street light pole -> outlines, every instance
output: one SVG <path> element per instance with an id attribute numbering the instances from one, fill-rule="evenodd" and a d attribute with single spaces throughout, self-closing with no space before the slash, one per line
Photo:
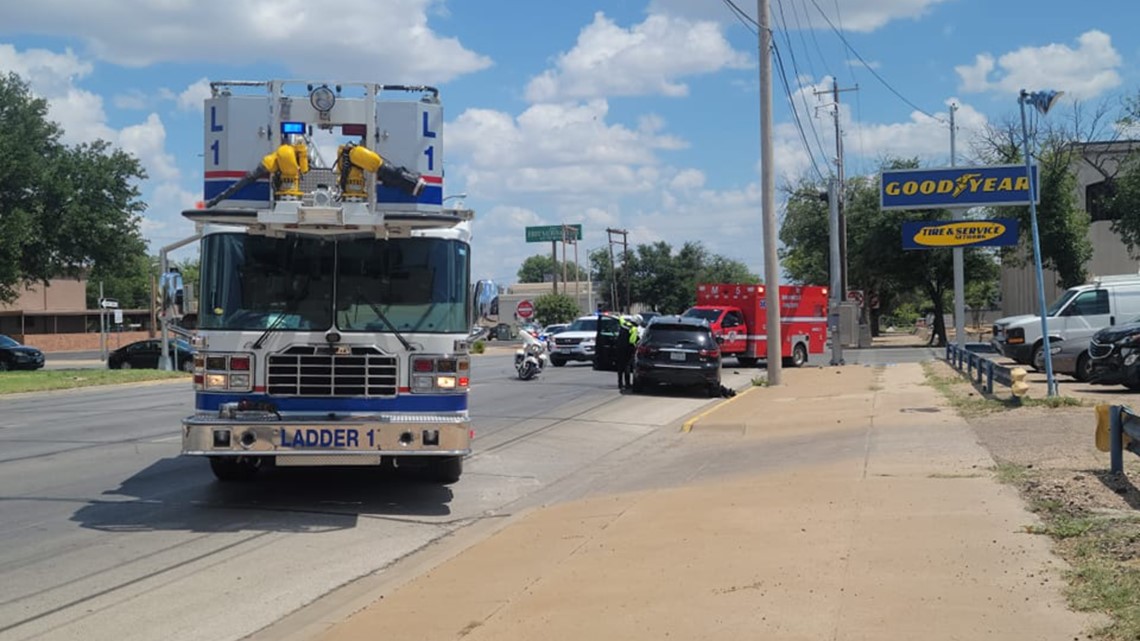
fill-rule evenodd
<path id="1" fill-rule="evenodd" d="M 1063 92 L 1054 91 L 1028 92 L 1022 89 L 1018 98 L 1023 134 L 1023 145 L 1029 188 L 1029 201 L 1036 279 L 1042 335 L 1042 348 L 1047 380 L 1047 395 L 1051 397 L 1059 395 L 1053 372 L 1046 305 L 1036 204 L 1038 189 L 1033 171 L 1025 104 L 1029 103 L 1045 116 Z"/>

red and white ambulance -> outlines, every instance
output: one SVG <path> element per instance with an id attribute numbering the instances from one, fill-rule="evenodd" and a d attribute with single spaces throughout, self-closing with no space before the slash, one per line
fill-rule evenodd
<path id="1" fill-rule="evenodd" d="M 750 367 L 767 358 L 767 335 L 766 286 L 757 284 L 699 284 L 697 290 L 697 305 L 684 312 L 684 316 L 701 318 L 707 321 L 716 336 L 724 338 L 720 345 L 722 356 L 735 356 L 742 367 Z M 826 348 L 828 312 L 828 288 L 817 286 L 780 286 L 782 355 L 787 365 L 797 367 L 804 365 L 811 354 L 823 354 Z"/>

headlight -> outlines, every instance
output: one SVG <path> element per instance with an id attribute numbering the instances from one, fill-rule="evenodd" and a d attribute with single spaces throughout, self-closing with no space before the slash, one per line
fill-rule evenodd
<path id="1" fill-rule="evenodd" d="M 1115 345 L 1122 347 L 1140 347 L 1140 332 L 1127 335 L 1115 341 Z"/>

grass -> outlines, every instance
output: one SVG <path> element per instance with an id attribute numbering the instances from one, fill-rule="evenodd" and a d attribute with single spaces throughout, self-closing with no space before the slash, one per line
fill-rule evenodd
<path id="1" fill-rule="evenodd" d="M 940 374 L 936 369 L 936 362 L 922 362 L 926 379 L 926 383 L 941 393 L 958 413 L 965 417 L 970 418 L 994 412 L 1010 410 L 1022 407 L 1039 407 L 1050 408 L 1077 407 L 1089 405 L 1081 399 L 1063 396 L 1040 398 L 999 398 L 995 396 L 988 396 L 976 389 L 971 381 L 963 374 L 955 373 L 948 375 Z"/>
<path id="2" fill-rule="evenodd" d="M 751 379 L 751 385 L 755 387 L 768 387 L 768 381 L 766 377 L 756 376 Z"/>
<path id="3" fill-rule="evenodd" d="M 186 373 L 136 369 L 128 370 L 93 369 L 61 369 L 57 370 L 15 371 L 0 373 L 0 395 L 14 393 L 56 390 L 105 385 L 135 383 L 145 381 L 179 379 L 190 381 L 190 375 Z"/>
<path id="4" fill-rule="evenodd" d="M 476 354 L 482 354 L 485 352 L 486 344 L 483 338 L 475 341 L 471 344 L 470 349 L 471 353 Z"/>
<path id="5" fill-rule="evenodd" d="M 1094 631 L 1094 638 L 1106 641 L 1140 640 L 1140 549 L 1136 546 L 1140 538 L 1140 517 L 1107 515 L 1072 506 L 1050 496 L 1034 496 L 1035 491 L 1048 483 L 1038 479 L 1036 472 L 1027 466 L 999 460 L 994 472 L 998 480 L 1018 487 L 1027 497 L 1031 511 L 1039 517 L 1040 523 L 1025 527 L 1026 532 L 1050 537 L 1054 542 L 1057 553 L 1068 562 L 1066 597 L 1076 611 L 1106 614 L 1110 623 Z"/>

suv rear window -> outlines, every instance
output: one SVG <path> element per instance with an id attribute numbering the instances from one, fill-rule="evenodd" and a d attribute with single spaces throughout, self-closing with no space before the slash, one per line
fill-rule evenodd
<path id="1" fill-rule="evenodd" d="M 682 325 L 653 323 L 647 330 L 644 341 L 658 344 L 672 344 L 684 342 L 694 343 L 699 345 L 713 342 L 712 335 L 707 328 Z"/>

